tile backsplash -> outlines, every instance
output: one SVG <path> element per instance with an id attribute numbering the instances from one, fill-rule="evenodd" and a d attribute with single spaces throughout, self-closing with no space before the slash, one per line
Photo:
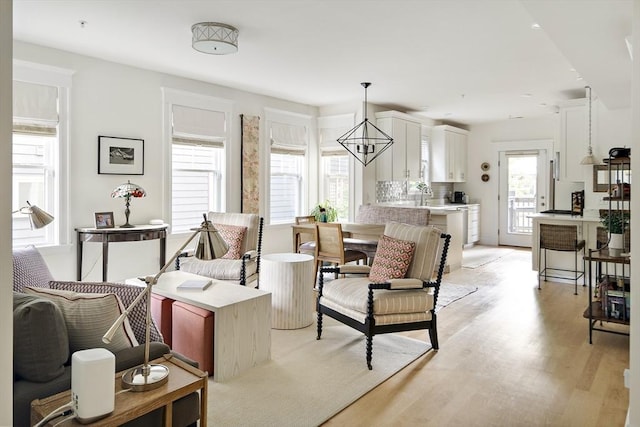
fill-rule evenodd
<path id="1" fill-rule="evenodd" d="M 417 206 L 420 201 L 420 193 L 414 189 L 411 188 L 406 181 L 377 181 L 376 190 L 376 199 L 378 203 L 401 202 L 414 201 Z M 445 200 L 453 191 L 453 183 L 432 183 L 431 186 L 433 195 L 429 200 Z"/>

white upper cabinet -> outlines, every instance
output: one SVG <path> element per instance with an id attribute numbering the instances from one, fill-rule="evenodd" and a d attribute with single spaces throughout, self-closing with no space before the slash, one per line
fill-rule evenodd
<path id="1" fill-rule="evenodd" d="M 575 182 L 585 182 L 585 167 L 579 163 L 587 153 L 589 142 L 588 102 L 587 99 L 575 99 L 560 105 L 560 127 L 559 150 L 559 174 L 558 179 L 562 181 Z"/>
<path id="2" fill-rule="evenodd" d="M 466 182 L 467 168 L 467 139 L 468 131 L 447 125 L 433 126 L 430 144 L 431 182 Z"/>
<path id="3" fill-rule="evenodd" d="M 396 111 L 376 113 L 376 125 L 383 131 L 393 138 L 393 145 L 376 159 L 376 180 L 381 181 L 402 181 L 406 179 L 414 181 L 420 180 L 421 166 L 421 123 L 410 116 Z"/>

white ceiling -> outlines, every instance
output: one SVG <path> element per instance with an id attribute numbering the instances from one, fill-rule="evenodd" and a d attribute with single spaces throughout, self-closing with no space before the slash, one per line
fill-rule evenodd
<path id="1" fill-rule="evenodd" d="M 630 106 L 631 63 L 623 38 L 631 34 L 632 0 L 623 0 L 223 0 L 195 1 L 135 0 L 14 0 L 14 38 L 24 41 L 316 106 L 361 102 L 364 94 L 360 81 L 373 82 L 367 94 L 371 103 L 454 123 L 471 124 L 517 117 L 531 117 L 554 113 L 561 101 L 584 96 L 584 87 L 591 84 L 593 91 L 610 109 Z M 204 21 L 224 22 L 239 28 L 239 53 L 221 56 L 203 54 L 191 49 L 191 24 Z M 543 26 L 539 31 L 530 27 L 535 21 Z M 87 21 L 83 29 L 79 21 Z"/>

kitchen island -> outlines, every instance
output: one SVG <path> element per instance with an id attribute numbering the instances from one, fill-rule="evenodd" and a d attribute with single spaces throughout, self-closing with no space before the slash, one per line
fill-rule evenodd
<path id="1" fill-rule="evenodd" d="M 431 206 L 417 206 L 397 205 L 390 203 L 379 204 L 379 206 L 394 207 L 398 209 L 424 209 L 430 211 L 429 220 L 428 224 L 435 226 L 444 232 L 451 235 L 450 245 L 445 266 L 445 272 L 453 271 L 461 268 L 462 264 L 462 252 L 465 241 L 465 227 L 468 210 L 459 209 L 464 205 L 447 204 Z"/>
<path id="2" fill-rule="evenodd" d="M 530 215 L 533 221 L 532 246 L 532 270 L 539 271 L 539 261 L 538 257 L 539 253 L 540 240 L 539 236 L 540 224 L 567 225 L 577 225 L 578 239 L 585 239 L 585 253 L 590 249 L 595 249 L 597 245 L 597 228 L 601 225 L 599 216 L 587 213 L 583 216 L 577 216 L 561 214 L 554 214 L 538 213 Z M 553 252 L 553 257 L 548 257 L 549 267 L 553 268 L 568 269 L 573 269 L 574 262 L 573 253 Z"/>

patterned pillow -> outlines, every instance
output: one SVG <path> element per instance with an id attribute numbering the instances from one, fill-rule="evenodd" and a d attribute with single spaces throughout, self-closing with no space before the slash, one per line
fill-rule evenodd
<path id="1" fill-rule="evenodd" d="M 103 343 L 102 337 L 124 311 L 121 301 L 115 294 L 103 294 L 81 293 L 51 289 L 26 287 L 25 293 L 32 294 L 51 300 L 60 308 L 66 324 L 69 340 L 70 353 L 90 348 L 102 347 L 114 352 L 127 348 L 133 347 L 138 345 L 127 318 L 117 331 L 109 344 Z"/>
<path id="2" fill-rule="evenodd" d="M 101 282 L 75 282 L 51 281 L 48 286 L 52 289 L 71 291 L 83 293 L 113 293 L 117 295 L 125 308 L 129 308 L 138 295 L 147 289 L 144 287 L 119 283 Z M 145 294 L 141 299 L 137 305 L 132 308 L 129 314 L 128 319 L 137 341 L 141 344 L 146 342 L 146 303 L 147 297 Z M 163 343 L 163 338 L 159 331 L 154 318 L 152 316 L 150 328 L 150 342 L 158 341 Z"/>
<path id="3" fill-rule="evenodd" d="M 223 224 L 213 224 L 220 233 L 222 237 L 229 246 L 229 251 L 221 258 L 226 259 L 240 259 L 242 256 L 242 246 L 247 230 L 247 226 L 239 226 Z"/>
<path id="4" fill-rule="evenodd" d="M 392 279 L 404 278 L 411 262 L 415 249 L 415 242 L 396 239 L 383 235 L 379 241 L 374 259 L 369 275 L 370 280 L 377 283 L 386 281 Z"/>

